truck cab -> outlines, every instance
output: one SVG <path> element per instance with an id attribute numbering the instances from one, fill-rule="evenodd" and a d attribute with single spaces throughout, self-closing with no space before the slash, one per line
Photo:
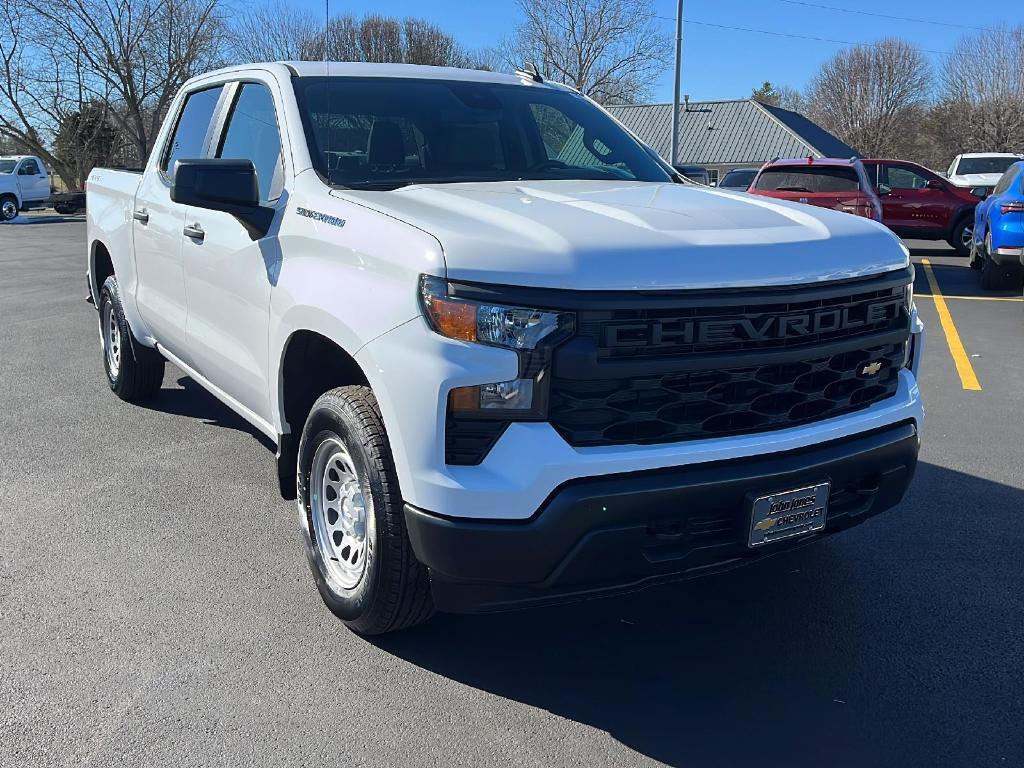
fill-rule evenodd
<path id="1" fill-rule="evenodd" d="M 0 221 L 12 221 L 20 211 L 45 203 L 50 195 L 50 179 L 45 165 L 41 159 L 36 156 L 0 156 Z"/>

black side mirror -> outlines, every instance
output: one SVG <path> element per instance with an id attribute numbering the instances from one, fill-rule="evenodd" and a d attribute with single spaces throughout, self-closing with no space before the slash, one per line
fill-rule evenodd
<path id="1" fill-rule="evenodd" d="M 929 179 L 926 184 L 926 189 L 941 190 L 945 187 L 941 181 L 934 179 Z"/>
<path id="2" fill-rule="evenodd" d="M 884 184 L 879 184 L 877 188 L 877 194 L 880 196 L 886 196 L 892 194 L 892 189 L 890 185 Z"/>
<path id="3" fill-rule="evenodd" d="M 172 201 L 189 206 L 228 213 L 234 216 L 243 226 L 254 241 L 267 235 L 275 212 L 271 209 L 260 205 L 258 180 L 253 163 L 249 160 L 221 159 L 192 159 L 176 161 L 170 196 Z"/>
<path id="4" fill-rule="evenodd" d="M 971 194 L 982 199 L 984 199 L 988 197 L 990 193 L 988 187 L 981 186 L 977 186 L 970 189 Z"/>

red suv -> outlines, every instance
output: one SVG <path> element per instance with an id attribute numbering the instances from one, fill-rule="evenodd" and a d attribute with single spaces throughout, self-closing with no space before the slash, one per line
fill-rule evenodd
<path id="1" fill-rule="evenodd" d="M 969 255 L 973 236 L 974 209 L 980 198 L 972 194 L 969 189 L 957 187 L 921 165 L 905 161 L 878 159 L 867 159 L 862 161 L 872 184 L 879 193 L 882 204 L 882 222 L 901 237 L 928 240 L 945 240 L 963 256 Z"/>
<path id="2" fill-rule="evenodd" d="M 882 205 L 863 164 L 858 159 L 808 158 L 800 159 L 779 159 L 762 166 L 747 193 L 781 199 L 790 200 L 852 213 L 882 222 Z"/>

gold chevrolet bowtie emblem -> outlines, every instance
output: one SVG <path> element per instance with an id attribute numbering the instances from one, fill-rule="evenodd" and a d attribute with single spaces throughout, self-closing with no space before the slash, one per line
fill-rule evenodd
<path id="1" fill-rule="evenodd" d="M 882 367 L 882 363 L 878 361 L 873 361 L 863 367 L 860 371 L 861 375 L 872 376 L 878 373 Z"/>

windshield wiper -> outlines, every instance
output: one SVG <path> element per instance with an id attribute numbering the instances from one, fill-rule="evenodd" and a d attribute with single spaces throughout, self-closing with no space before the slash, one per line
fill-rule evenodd
<path id="1" fill-rule="evenodd" d="M 364 190 L 392 190 L 412 185 L 427 184 L 439 184 L 477 182 L 494 182 L 517 181 L 517 178 L 488 176 L 448 176 L 446 177 L 423 177 L 385 180 L 379 179 L 339 182 L 334 185 L 341 188 Z"/>

